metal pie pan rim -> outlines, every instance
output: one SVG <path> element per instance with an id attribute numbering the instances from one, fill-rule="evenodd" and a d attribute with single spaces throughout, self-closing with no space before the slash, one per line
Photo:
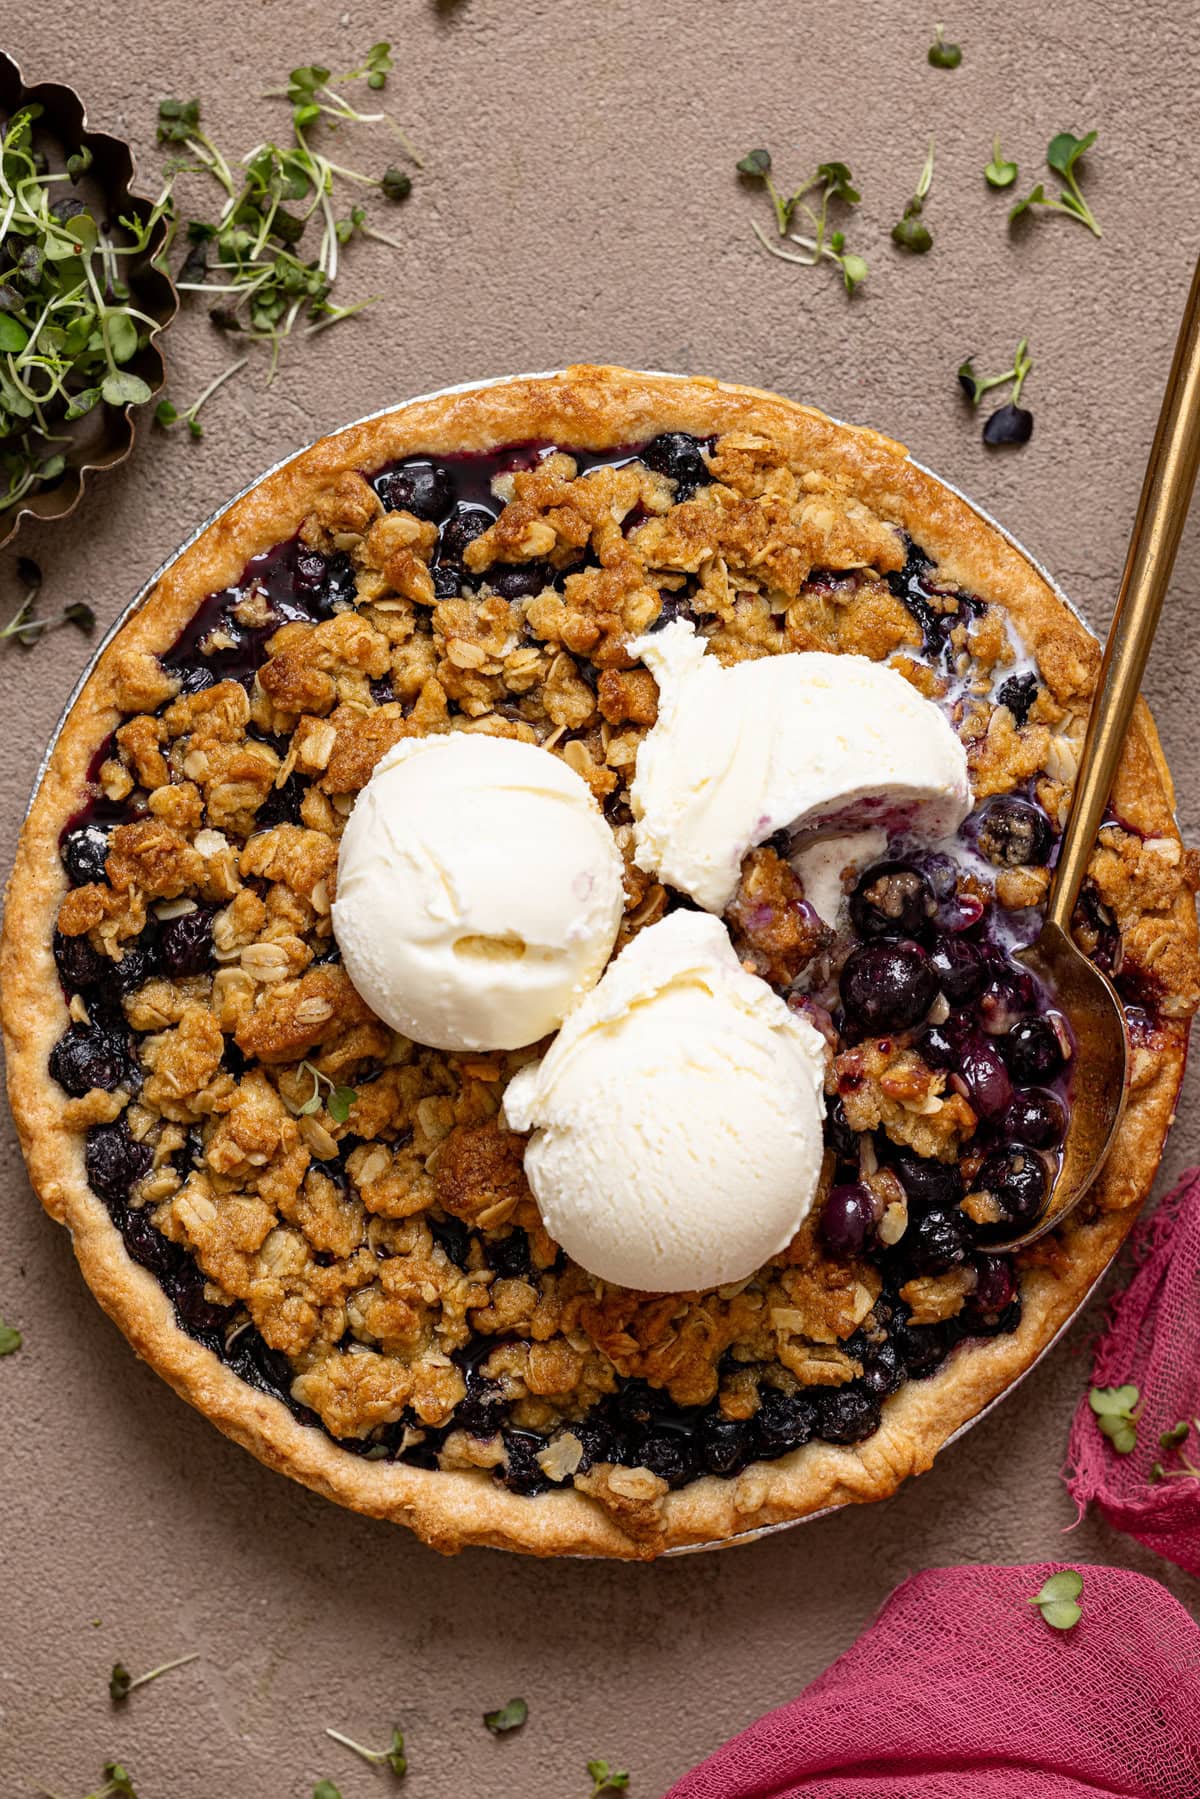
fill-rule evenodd
<path id="1" fill-rule="evenodd" d="M 119 613 L 94 648 L 61 711 L 36 770 L 28 811 L 33 805 L 65 723 L 104 651 L 181 556 L 237 501 L 326 438 L 376 421 L 411 405 L 517 381 L 554 378 L 568 372 L 562 368 L 488 377 L 455 383 L 389 404 L 317 437 L 270 465 L 218 506 L 171 552 Z M 1058 1329 L 1016 1379 L 947 1437 L 937 1452 L 939 1457 L 1014 1393 L 1074 1324 L 1108 1274 L 1121 1248 L 1117 1249 Z M 1080 611 L 1042 563 L 1005 527 L 962 490 L 910 455 L 910 464 L 959 499 L 1024 558 L 1085 629 L 1089 629 Z M 752 1528 L 729 1537 L 669 1548 L 661 1559 L 714 1552 L 749 1544 L 824 1518 L 853 1506 L 855 1501 L 843 1501 L 803 1515 Z M 661 370 L 631 370 L 635 373 L 679 380 L 679 374 Z M 589 1561 L 608 1560 L 600 1556 L 581 1555 L 562 1558 Z M 835 425 L 847 422 L 827 414 Z"/>

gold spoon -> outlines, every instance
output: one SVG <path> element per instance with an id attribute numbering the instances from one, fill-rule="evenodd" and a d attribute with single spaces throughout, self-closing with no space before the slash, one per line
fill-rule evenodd
<path id="1" fill-rule="evenodd" d="M 1076 783 L 1042 928 L 1034 942 L 1016 954 L 1048 986 L 1074 1032 L 1074 1079 L 1070 1117 L 1060 1170 L 1038 1222 L 1019 1236 L 987 1247 L 994 1252 L 1016 1250 L 1054 1229 L 1079 1202 L 1098 1175 L 1114 1143 L 1126 1101 L 1129 1053 L 1123 1004 L 1111 982 L 1074 944 L 1070 923 L 1113 783 L 1171 573 L 1200 463 L 1200 265 L 1194 276 L 1163 400 L 1089 721 Z"/>

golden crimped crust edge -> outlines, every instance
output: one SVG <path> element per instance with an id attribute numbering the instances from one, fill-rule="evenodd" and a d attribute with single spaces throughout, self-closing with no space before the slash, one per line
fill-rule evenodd
<path id="1" fill-rule="evenodd" d="M 1088 1219 L 1076 1214 L 1061 1233 L 1070 1261 L 1065 1278 L 1039 1266 L 1022 1274 L 1023 1320 L 1014 1335 L 963 1345 L 928 1380 L 907 1382 L 884 1406 L 882 1425 L 867 1442 L 847 1449 L 819 1442 L 726 1480 L 705 1477 L 665 1496 L 659 1510 L 632 1509 L 626 1527 L 582 1492 L 566 1490 L 529 1498 L 509 1493 L 482 1472 L 450 1472 L 363 1461 L 293 1418 L 282 1403 L 253 1389 L 177 1326 L 171 1303 L 153 1276 L 131 1261 L 105 1208 L 86 1182 L 81 1137 L 64 1122 L 65 1098 L 46 1075 L 48 1054 L 67 1021 L 50 944 L 65 881 L 56 849 L 62 825 L 78 809 L 95 749 L 120 718 L 114 701 L 116 657 L 131 649 L 166 650 L 207 595 L 237 581 L 248 559 L 293 534 L 331 477 L 415 453 L 442 455 L 539 440 L 599 451 L 677 429 L 705 436 L 733 429 L 762 430 L 805 466 L 831 474 L 882 516 L 911 531 L 946 576 L 1006 610 L 1034 657 L 1091 642 L 1085 628 L 1023 554 L 966 502 L 911 462 L 904 448 L 872 430 L 839 425 L 812 409 L 757 389 L 709 380 L 583 366 L 414 402 L 316 443 L 239 498 L 177 558 L 101 656 L 64 724 L 20 839 L 8 891 L 0 958 L 0 998 L 11 1104 L 31 1178 L 47 1212 L 71 1231 L 76 1258 L 93 1293 L 136 1349 L 173 1388 L 262 1461 L 354 1510 L 406 1524 L 440 1551 L 485 1544 L 543 1555 L 577 1554 L 646 1560 L 671 1548 L 719 1542 L 837 1505 L 885 1498 L 909 1475 L 926 1470 L 945 1441 L 1015 1382 L 1062 1328 L 1118 1250 L 1152 1185 L 1183 1070 L 1188 1027 L 1168 1022 L 1153 1078 L 1134 1092 Z M 1170 778 L 1149 711 L 1140 703 L 1113 794 L 1119 815 L 1145 835 L 1177 838 Z M 1172 924 L 1195 954 L 1196 908 L 1182 884 Z"/>

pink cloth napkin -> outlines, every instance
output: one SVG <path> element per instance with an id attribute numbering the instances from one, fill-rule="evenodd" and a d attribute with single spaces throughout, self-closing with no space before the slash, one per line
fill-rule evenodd
<path id="1" fill-rule="evenodd" d="M 1196 1799 L 1200 1792 L 1200 1628 L 1158 1583 L 1129 1571 L 1083 1565 L 1082 1618 L 1070 1632 L 1054 1631 L 1026 1601 L 1062 1563 L 1012 1567 L 959 1567 L 919 1573 L 897 1589 L 859 1640 L 795 1700 L 760 1720 L 677 1783 L 666 1799 Z"/>
<path id="2" fill-rule="evenodd" d="M 1151 1464 L 1160 1460 L 1166 1468 L 1180 1467 L 1180 1456 L 1160 1447 L 1159 1436 L 1181 1420 L 1200 1417 L 1200 1169 L 1193 1169 L 1138 1228 L 1132 1240 L 1138 1268 L 1129 1286 L 1113 1304 L 1108 1327 L 1096 1350 L 1091 1381 L 1094 1387 L 1136 1386 L 1140 1392 L 1136 1448 L 1120 1455 L 1100 1430 L 1086 1394 L 1080 1404 L 1071 1430 L 1066 1483 L 1082 1514 L 1093 1501 L 1110 1523 L 1200 1577 L 1200 1479 L 1185 1477 L 1150 1481 Z M 1193 1426 L 1182 1450 L 1191 1465 L 1200 1467 L 1200 1430 Z"/>

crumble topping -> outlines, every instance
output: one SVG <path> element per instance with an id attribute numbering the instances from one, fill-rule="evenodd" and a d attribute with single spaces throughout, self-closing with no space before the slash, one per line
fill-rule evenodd
<path id="1" fill-rule="evenodd" d="M 494 509 L 461 503 L 435 518 L 385 506 L 386 478 L 344 473 L 322 494 L 295 541 L 257 559 L 164 657 L 120 653 L 118 699 L 125 717 L 106 746 L 90 815 L 63 836 L 69 878 L 55 945 L 73 1022 L 50 1062 L 87 1140 L 88 1173 L 137 1259 L 159 1275 L 186 1329 L 356 1453 L 488 1470 L 521 1492 L 572 1481 L 645 1535 L 669 1486 L 792 1450 L 812 1436 L 851 1443 L 869 1435 L 890 1392 L 932 1370 L 958 1341 L 1015 1328 L 1020 1299 L 986 1239 L 1054 1151 L 1061 1063 L 1024 1029 L 1042 1007 L 984 933 L 992 914 L 1041 905 L 1082 738 L 1094 650 L 1063 635 L 1025 669 L 1000 611 L 940 580 L 922 552 L 832 478 L 792 466 L 768 438 L 734 431 L 707 445 L 675 434 L 586 470 L 567 452 L 495 460 Z M 837 939 L 807 903 L 784 840 L 752 851 L 726 917 L 739 957 L 826 1032 L 829 1148 L 818 1205 L 789 1248 L 751 1280 L 708 1293 L 653 1295 L 609 1287 L 570 1262 L 546 1232 L 523 1174 L 523 1141 L 498 1122 L 505 1082 L 534 1051 L 456 1056 L 409 1043 L 374 1017 L 341 969 L 330 923 L 341 828 L 377 762 L 401 738 L 464 729 L 534 742 L 569 761 L 604 807 L 625 861 L 626 912 L 618 947 L 681 900 L 634 866 L 628 797 L 641 741 L 657 716 L 657 684 L 625 648 L 639 633 L 684 614 L 723 662 L 816 648 L 884 659 L 949 711 L 966 746 L 977 803 L 963 857 L 912 862 L 945 930 L 975 948 L 978 979 L 948 960 L 923 1025 L 871 1030 L 838 1011 L 838 982 L 849 952 L 879 935 L 869 909 L 898 929 L 911 882 L 867 881 L 853 936 Z M 1190 954 L 1169 923 L 1180 886 L 1197 884 L 1191 854 L 1112 823 L 1103 830 L 1077 923 L 1083 947 L 1128 981 L 1148 1019 L 1187 1017 L 1198 1000 Z M 1001 1120 L 1029 1088 L 1045 1135 L 1023 1163 L 1008 1151 Z M 969 1069 L 954 1026 L 970 1013 Z M 994 1045 L 1011 1034 L 1008 1072 Z"/>

